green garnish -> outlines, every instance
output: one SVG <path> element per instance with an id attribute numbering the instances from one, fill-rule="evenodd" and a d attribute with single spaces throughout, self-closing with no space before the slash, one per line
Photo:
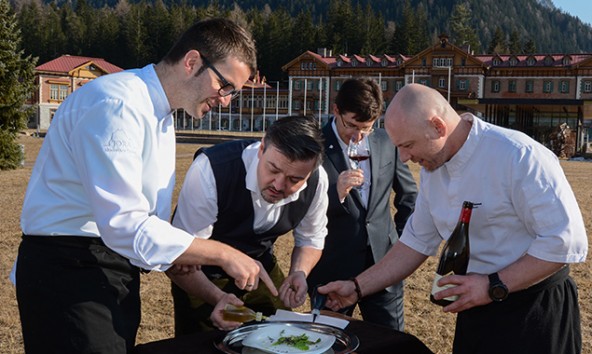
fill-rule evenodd
<path id="1" fill-rule="evenodd" d="M 310 341 L 308 336 L 305 334 L 298 335 L 284 336 L 284 329 L 280 333 L 280 337 L 271 345 L 279 345 L 283 344 L 294 347 L 300 350 L 308 350 L 310 345 L 319 343 L 322 340 L 319 338 L 315 341 Z"/>

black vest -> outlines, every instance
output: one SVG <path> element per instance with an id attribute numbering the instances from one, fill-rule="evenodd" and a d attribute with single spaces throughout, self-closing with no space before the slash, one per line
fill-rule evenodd
<path id="1" fill-rule="evenodd" d="M 318 169 L 313 172 L 307 182 L 307 187 L 300 193 L 299 198 L 283 207 L 278 222 L 268 231 L 258 234 L 253 231 L 254 213 L 251 191 L 247 189 L 245 181 L 246 171 L 242 157 L 243 150 L 257 140 L 237 140 L 216 145 L 198 150 L 195 155 L 196 156 L 202 152 L 206 154 L 211 164 L 216 183 L 218 206 L 217 220 L 214 224 L 211 239 L 219 241 L 229 245 L 260 261 L 269 272 L 274 265 L 273 252 L 273 244 L 278 237 L 294 229 L 305 216 L 315 195 L 318 182 Z M 202 270 L 211 277 L 226 276 L 219 267 L 203 266 Z"/>

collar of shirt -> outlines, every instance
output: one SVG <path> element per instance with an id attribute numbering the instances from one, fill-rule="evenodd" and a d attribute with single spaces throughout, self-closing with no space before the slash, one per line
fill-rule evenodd
<path id="1" fill-rule="evenodd" d="M 293 194 L 275 203 L 268 203 L 262 198 L 257 179 L 257 167 L 259 162 L 258 153 L 261 142 L 257 142 L 250 145 L 243 151 L 242 158 L 245 166 L 246 172 L 245 182 L 247 189 L 251 191 L 254 206 L 261 208 L 268 208 L 272 205 L 278 207 L 285 205 L 298 199 L 300 192 L 306 188 L 307 184 L 306 181 L 301 188 Z"/>
<path id="2" fill-rule="evenodd" d="M 467 121 L 471 123 L 471 128 L 466 140 L 454 156 L 447 162 L 444 165 L 446 169 L 451 176 L 463 172 L 465 166 L 476 150 L 482 135 L 480 131 L 484 130 L 485 126 L 481 122 L 479 118 L 469 113 L 466 113 L 461 115 L 462 120 Z"/>
<path id="3" fill-rule="evenodd" d="M 336 118 L 334 117 L 332 121 L 331 126 L 335 135 L 336 136 L 340 146 L 343 153 L 346 158 L 346 161 L 350 162 L 349 161 L 349 156 L 347 156 L 347 152 L 348 144 L 342 141 L 342 140 L 338 132 L 336 125 Z"/>
<path id="4" fill-rule="evenodd" d="M 141 69 L 141 75 L 146 83 L 154 108 L 154 113 L 156 117 L 160 120 L 164 119 L 170 116 L 172 112 L 172 109 L 169 102 L 163 87 L 157 75 L 153 64 L 149 64 Z"/>

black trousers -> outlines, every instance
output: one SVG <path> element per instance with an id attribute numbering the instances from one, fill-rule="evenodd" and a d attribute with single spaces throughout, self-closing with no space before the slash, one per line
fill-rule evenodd
<path id="1" fill-rule="evenodd" d="M 16 278 L 16 290 L 26 354 L 92 354 L 124 354 L 133 348 L 140 321 L 141 311 L 139 293 L 140 277 L 138 268 L 131 265 L 128 260 L 106 247 L 99 238 L 68 236 L 23 236 L 18 255 Z"/>
<path id="2" fill-rule="evenodd" d="M 581 354 L 582 343 L 578 302 L 577 288 L 574 282 L 569 276 L 569 266 L 564 268 L 542 282 L 522 291 L 513 293 L 504 301 L 474 308 L 458 313 L 457 323 L 453 349 L 453 354 L 495 354 L 499 353 L 510 354 Z"/>

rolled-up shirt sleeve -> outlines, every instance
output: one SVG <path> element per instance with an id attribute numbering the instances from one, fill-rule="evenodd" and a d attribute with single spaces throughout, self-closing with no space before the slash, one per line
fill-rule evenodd
<path id="1" fill-rule="evenodd" d="M 326 172 L 321 165 L 319 168 L 319 178 L 315 195 L 305 216 L 293 231 L 294 241 L 296 247 L 311 247 L 317 249 L 323 249 L 326 235 L 327 235 L 327 222 L 328 192 L 328 178 Z"/>

